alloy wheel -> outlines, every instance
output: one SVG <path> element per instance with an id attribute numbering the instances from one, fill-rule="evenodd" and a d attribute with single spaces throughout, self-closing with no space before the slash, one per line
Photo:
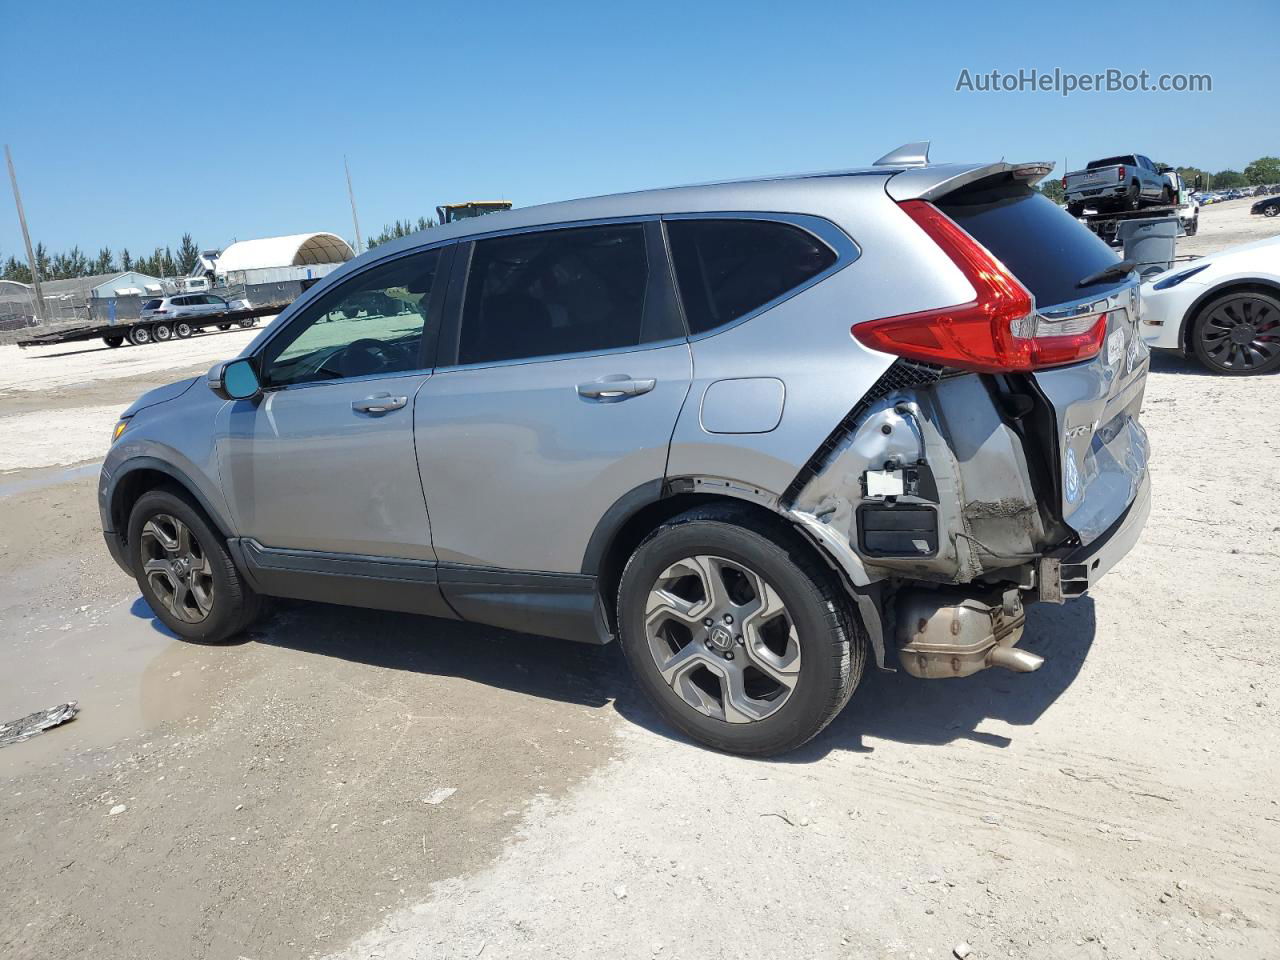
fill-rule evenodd
<path id="1" fill-rule="evenodd" d="M 776 714 L 793 692 L 800 675 L 801 651 L 794 623 L 776 589 L 747 565 L 721 557 L 698 555 L 679 560 L 661 573 L 648 595 L 645 625 L 648 648 L 662 677 L 681 699 L 700 713 L 731 723 L 751 723 Z"/>
<path id="2" fill-rule="evenodd" d="M 143 525 L 140 540 L 143 573 L 157 598 L 173 616 L 186 623 L 198 623 L 209 617 L 214 601 L 214 586 L 211 563 L 197 538 L 186 524 L 170 514 L 156 514 Z"/>
<path id="3" fill-rule="evenodd" d="M 1259 297 L 1244 295 L 1224 300 L 1215 305 L 1201 323 L 1199 336 L 1205 353 L 1210 360 L 1224 369 L 1237 372 L 1251 371 L 1273 362 L 1280 353 L 1280 314 L 1272 303 Z"/>

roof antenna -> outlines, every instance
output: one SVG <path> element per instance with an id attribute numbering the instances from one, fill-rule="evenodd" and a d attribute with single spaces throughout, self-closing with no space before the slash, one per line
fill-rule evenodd
<path id="1" fill-rule="evenodd" d="M 907 143 L 888 153 L 875 162 L 874 166 L 927 166 L 929 161 L 930 141 L 926 140 Z"/>

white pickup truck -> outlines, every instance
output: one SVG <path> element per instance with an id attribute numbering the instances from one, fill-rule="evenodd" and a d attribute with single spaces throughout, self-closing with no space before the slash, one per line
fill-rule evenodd
<path id="1" fill-rule="evenodd" d="M 1147 156 L 1133 154 L 1113 156 L 1092 161 L 1084 169 L 1067 173 L 1062 182 L 1068 213 L 1079 218 L 1088 206 L 1100 212 L 1120 209 L 1137 210 L 1145 204 L 1156 205 L 1168 205 L 1174 202 L 1173 191 L 1168 181 Z"/>

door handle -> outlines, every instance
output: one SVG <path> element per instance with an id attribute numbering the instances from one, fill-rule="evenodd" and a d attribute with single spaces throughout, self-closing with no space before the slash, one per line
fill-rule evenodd
<path id="1" fill-rule="evenodd" d="M 594 381 L 578 384 L 576 390 L 582 398 L 606 401 L 619 401 L 650 392 L 656 385 L 656 379 L 635 379 L 624 374 L 606 376 Z"/>
<path id="2" fill-rule="evenodd" d="M 385 393 L 370 396 L 363 399 L 352 402 L 352 408 L 355 412 L 374 414 L 383 414 L 406 407 L 408 399 L 406 396 L 393 396 Z"/>

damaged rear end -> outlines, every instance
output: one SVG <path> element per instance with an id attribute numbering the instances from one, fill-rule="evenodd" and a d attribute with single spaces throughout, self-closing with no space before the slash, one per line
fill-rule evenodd
<path id="1" fill-rule="evenodd" d="M 850 334 L 864 345 L 897 358 L 795 479 L 783 498 L 783 507 L 840 560 L 854 581 L 865 616 L 873 606 L 880 616 L 878 647 L 895 646 L 903 668 L 919 677 L 963 676 L 994 665 L 1025 672 L 1039 667 L 1040 657 L 1012 649 L 1022 635 L 1026 602 L 1062 601 L 1082 594 L 1129 550 L 1142 529 L 1149 508 L 1148 441 L 1139 419 L 1150 355 L 1138 332 L 1138 283 L 1104 243 L 1029 186 L 1048 166 L 998 164 L 976 167 L 920 167 L 889 178 L 886 189 L 903 215 L 902 230 L 924 231 L 974 290 L 970 301 L 854 324 Z"/>

